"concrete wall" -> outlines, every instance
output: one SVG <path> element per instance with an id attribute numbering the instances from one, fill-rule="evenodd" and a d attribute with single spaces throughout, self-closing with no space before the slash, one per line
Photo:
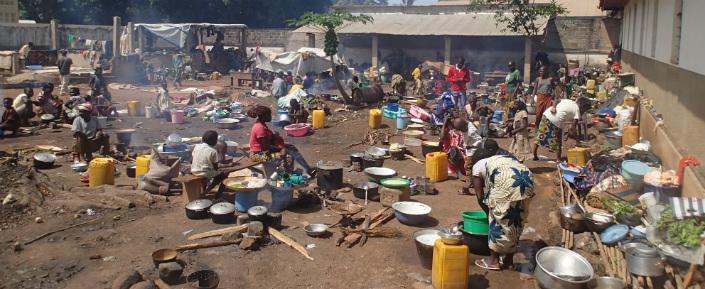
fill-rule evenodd
<path id="1" fill-rule="evenodd" d="M 0 0 L 0 23 L 17 23 L 19 19 L 19 9 L 18 0 Z"/>
<path id="2" fill-rule="evenodd" d="M 69 34 L 79 37 L 83 39 L 89 39 L 102 41 L 111 40 L 112 38 L 112 26 L 84 25 L 73 25 L 59 24 L 58 27 L 58 35 L 59 39 L 58 44 L 60 48 L 67 48 L 69 44 L 68 43 L 67 38 Z"/>
<path id="3" fill-rule="evenodd" d="M 28 42 L 33 42 L 35 46 L 42 48 L 46 48 L 51 46 L 51 41 L 49 29 L 49 24 L 30 24 L 8 23 L 0 23 L 0 49 L 5 50 L 18 50 L 20 47 Z"/>
<path id="4" fill-rule="evenodd" d="M 705 89 L 705 75 L 700 74 L 627 51 L 623 51 L 622 57 L 624 70 L 636 73 L 636 85 L 643 90 L 644 97 L 652 101 L 657 114 L 661 114 L 664 120 L 663 133 L 673 144 L 662 149 L 663 153 L 658 152 L 668 167 L 674 168 L 679 160 L 669 156 L 676 155 L 672 152 L 665 154 L 669 151 L 675 151 L 680 155 L 692 155 L 698 157 L 704 164 L 694 169 L 695 175 L 701 183 L 705 183 L 705 147 L 702 144 L 705 139 L 705 98 L 702 97 L 702 93 Z"/>

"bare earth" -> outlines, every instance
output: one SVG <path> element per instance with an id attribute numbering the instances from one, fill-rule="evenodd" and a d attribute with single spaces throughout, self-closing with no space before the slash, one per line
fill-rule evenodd
<path id="1" fill-rule="evenodd" d="M 82 215 L 76 219 L 73 212 L 62 212 L 54 208 L 41 208 L 20 214 L 18 218 L 0 220 L 0 288 L 110 288 L 116 276 L 133 268 L 148 276 L 156 276 L 150 255 L 152 251 L 187 243 L 185 232 L 193 229 L 191 234 L 224 227 L 207 220 L 190 220 L 185 217 L 181 196 L 172 196 L 168 204 L 152 208 L 139 208 L 116 210 L 98 210 L 95 216 Z M 301 228 L 307 223 L 336 223 L 338 216 L 324 208 L 314 207 L 294 208 L 284 213 L 283 224 L 289 228 L 282 231 L 303 245 L 316 245 L 308 251 L 315 261 L 309 261 L 284 244 L 270 244 L 257 251 L 244 251 L 232 246 L 181 252 L 178 257 L 187 264 L 185 274 L 207 267 L 218 272 L 221 280 L 219 288 L 430 288 L 431 272 L 420 266 L 411 234 L 419 228 L 404 225 L 393 219 L 386 226 L 399 228 L 404 236 L 397 239 L 371 238 L 364 247 L 356 246 L 350 249 L 336 247 L 332 238 L 314 238 L 306 236 Z M 344 160 L 350 153 L 363 151 L 364 146 L 347 147 L 351 144 L 360 142 L 367 131 L 367 110 L 355 114 L 348 113 L 347 121 L 334 123 L 305 138 L 285 138 L 296 145 L 313 165 L 319 160 Z M 554 246 L 559 240 L 560 228 L 550 220 L 548 213 L 555 210 L 553 164 L 545 162 L 532 162 L 528 164 L 534 170 L 537 195 L 532 203 L 523 243 L 525 248 L 535 248 L 538 240 Z M 475 196 L 458 195 L 461 181 L 449 180 L 435 185 L 441 194 L 434 196 L 414 196 L 413 199 L 428 204 L 433 208 L 431 221 L 423 227 L 448 226 L 461 221 L 460 212 L 479 209 Z M 212 129 L 212 125 L 194 117 L 183 125 L 172 125 L 159 120 L 139 118 L 123 118 L 123 122 L 113 122 L 115 128 L 128 128 L 138 121 L 144 123 L 140 133 L 146 143 L 162 141 L 170 132 L 178 132 L 183 137 L 199 136 L 207 129 Z M 469 288 L 534 288 L 534 280 L 525 280 L 515 271 L 489 272 L 471 265 Z M 0 139 L 0 150 L 7 152 L 40 144 L 48 144 L 69 148 L 72 137 L 68 129 L 56 130 L 44 129 L 38 135 Z M 70 155 L 58 159 L 59 168 L 43 171 L 65 188 L 85 186 L 71 170 Z M 12 243 L 25 241 L 49 231 L 97 217 L 100 221 L 58 233 L 26 246 L 19 253 L 13 250 Z M 423 165 L 410 161 L 387 160 L 384 165 L 398 171 L 399 175 L 415 177 L 425 174 Z M 125 109 L 127 100 L 140 100 L 146 103 L 153 102 L 154 94 L 139 90 L 113 90 L 114 100 L 122 103 L 118 108 Z M 239 143 L 247 143 L 251 121 L 236 130 L 220 131 Z M 186 82 L 184 86 L 203 87 L 225 86 L 228 81 Z M 353 184 L 364 179 L 364 174 L 345 170 L 345 182 Z M 128 185 L 134 182 L 123 174 L 116 181 L 118 185 Z M 15 97 L 19 90 L 3 90 L 0 95 Z M 371 203 L 368 211 L 373 212 L 382 207 L 378 203 Z M 267 203 L 269 193 L 261 193 L 260 202 Z M 394 121 L 384 118 L 384 125 L 394 128 Z M 34 217 L 43 217 L 44 223 L 34 223 Z M 171 288 L 190 288 L 188 284 L 180 284 Z M 401 136 L 395 136 L 392 141 L 402 142 Z M 350 192 L 342 198 L 355 199 Z M 501 139 L 499 144 L 508 145 L 508 140 Z M 0 199 L 7 193 L 0 188 Z M 519 255 L 516 262 L 527 262 Z M 472 262 L 480 256 L 470 256 Z M 420 148 L 413 152 L 419 157 Z"/>

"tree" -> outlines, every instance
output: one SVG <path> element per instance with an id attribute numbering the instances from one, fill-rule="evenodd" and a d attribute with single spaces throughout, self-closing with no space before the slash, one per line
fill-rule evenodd
<path id="1" fill-rule="evenodd" d="M 351 99 L 337 78 L 336 67 L 333 56 L 337 54 L 339 42 L 336 31 L 341 26 L 346 23 L 360 23 L 365 24 L 373 22 L 372 16 L 361 14 L 357 16 L 345 11 L 337 9 L 331 12 L 318 13 L 307 12 L 300 17 L 295 19 L 290 19 L 288 22 L 290 26 L 298 27 L 309 26 L 319 30 L 325 33 L 324 44 L 324 50 L 326 55 L 330 57 L 331 67 L 331 74 L 341 95 L 349 103 Z"/>
<path id="2" fill-rule="evenodd" d="M 415 2 L 415 0 L 400 0 L 402 1 L 402 5 L 405 6 L 413 6 Z"/>
<path id="3" fill-rule="evenodd" d="M 56 15 L 60 14 L 62 8 L 62 4 L 57 0 L 19 0 L 19 6 L 21 13 L 22 18 L 34 20 L 38 22 L 49 22 Z"/>
<path id="4" fill-rule="evenodd" d="M 565 7 L 553 0 L 549 3 L 543 3 L 537 4 L 529 0 L 471 0 L 470 6 L 472 10 L 488 9 L 495 10 L 495 19 L 498 24 L 503 24 L 502 31 L 509 31 L 526 36 L 535 36 L 543 29 L 546 24 L 538 22 L 539 19 L 548 18 L 552 18 L 556 16 L 565 14 L 569 11 Z"/>

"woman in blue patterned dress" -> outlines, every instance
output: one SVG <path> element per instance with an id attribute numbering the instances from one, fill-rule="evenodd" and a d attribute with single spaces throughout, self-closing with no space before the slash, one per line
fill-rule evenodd
<path id="1" fill-rule="evenodd" d="M 488 215 L 489 228 L 488 241 L 491 256 L 475 261 L 476 266 L 490 270 L 500 270 L 503 263 L 508 267 L 513 265 L 513 255 L 517 250 L 518 244 L 528 212 L 528 203 L 533 195 L 533 181 L 531 172 L 525 165 L 513 158 L 501 155 L 494 155 L 491 151 L 479 150 L 473 155 L 473 182 L 475 191 L 479 204 Z M 502 263 L 499 255 L 506 255 Z"/>

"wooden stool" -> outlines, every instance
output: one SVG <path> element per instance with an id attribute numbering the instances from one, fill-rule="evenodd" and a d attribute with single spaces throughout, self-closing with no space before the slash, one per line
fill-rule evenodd
<path id="1" fill-rule="evenodd" d="M 181 183 L 183 192 L 182 193 L 185 203 L 187 203 L 199 199 L 203 198 L 204 188 L 204 183 L 207 179 L 203 177 L 192 175 L 188 175 L 177 177 L 172 179 L 172 181 L 176 181 Z"/>

